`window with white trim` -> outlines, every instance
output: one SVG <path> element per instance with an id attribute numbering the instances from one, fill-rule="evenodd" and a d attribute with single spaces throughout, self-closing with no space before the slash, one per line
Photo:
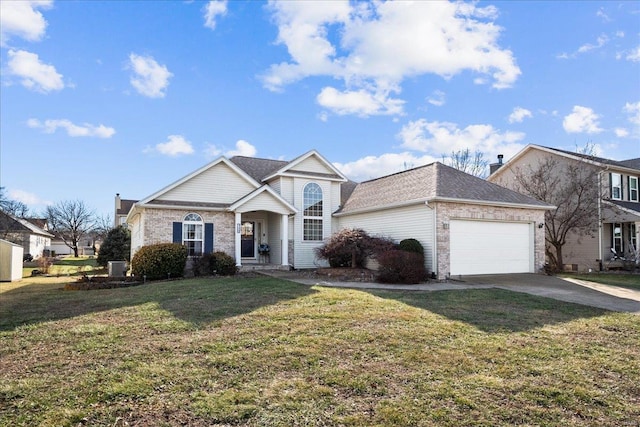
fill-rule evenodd
<path id="1" fill-rule="evenodd" d="M 638 202 L 639 200 L 638 179 L 638 177 L 629 176 L 628 179 L 628 200 Z"/>
<path id="2" fill-rule="evenodd" d="M 637 231 L 636 224 L 634 223 L 630 223 L 629 227 L 630 233 L 629 239 L 630 243 L 633 246 L 629 249 L 631 250 L 638 250 L 637 241 Z"/>
<path id="3" fill-rule="evenodd" d="M 622 223 L 612 223 L 612 247 L 618 255 L 623 255 L 623 248 L 622 227 Z"/>
<path id="4" fill-rule="evenodd" d="M 622 175 L 617 173 L 610 173 L 610 183 L 611 195 L 611 199 L 622 200 Z"/>
<path id="5" fill-rule="evenodd" d="M 203 254 L 203 221 L 199 214 L 191 213 L 185 216 L 182 225 L 182 243 L 187 247 L 188 256 L 198 256 Z"/>
<path id="6" fill-rule="evenodd" d="M 321 187 L 315 183 L 309 183 L 304 187 L 303 194 L 303 240 L 308 241 L 323 241 L 323 193 Z"/>

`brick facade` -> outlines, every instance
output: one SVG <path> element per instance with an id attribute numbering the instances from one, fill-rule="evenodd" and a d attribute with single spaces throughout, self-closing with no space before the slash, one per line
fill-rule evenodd
<path id="1" fill-rule="evenodd" d="M 506 221 L 511 222 L 528 222 L 534 224 L 534 262 L 535 272 L 539 272 L 544 268 L 545 260 L 545 233 L 544 228 L 538 228 L 538 224 L 544 223 L 545 210 L 535 209 L 517 209 L 510 207 L 485 206 L 459 203 L 438 203 L 436 209 L 436 236 L 438 272 L 439 279 L 444 279 L 450 270 L 450 230 L 442 225 L 447 224 L 452 220 L 461 219 Z M 488 246 L 492 242 L 487 242 Z"/>
<path id="2" fill-rule="evenodd" d="M 214 251 L 222 251 L 235 258 L 235 217 L 233 213 L 229 212 L 206 211 L 190 210 L 166 209 L 154 209 L 146 208 L 144 211 L 144 239 L 143 246 L 160 243 L 169 243 L 173 241 L 173 222 L 181 222 L 188 213 L 196 213 L 201 216 L 204 222 L 214 224 Z"/>

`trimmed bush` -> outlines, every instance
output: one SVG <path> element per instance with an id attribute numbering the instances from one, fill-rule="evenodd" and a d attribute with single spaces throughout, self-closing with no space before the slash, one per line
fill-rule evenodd
<path id="1" fill-rule="evenodd" d="M 229 276 L 237 274 L 237 268 L 234 258 L 222 251 L 215 252 L 203 255 L 196 260 L 194 260 L 193 269 L 194 276 L 209 275 L 214 275 Z"/>
<path id="2" fill-rule="evenodd" d="M 424 249 L 421 243 L 417 240 L 413 238 L 409 238 L 401 241 L 398 246 L 399 249 L 408 252 L 416 253 L 424 257 Z"/>
<path id="3" fill-rule="evenodd" d="M 187 250 L 185 246 L 175 243 L 165 243 L 145 246 L 139 249 L 133 257 L 131 265 L 133 274 L 138 277 L 146 276 L 147 280 L 153 280 L 180 277 L 183 276 L 187 258 Z"/>
<path id="4" fill-rule="evenodd" d="M 110 230 L 107 234 L 100 248 L 97 258 L 97 264 L 103 267 L 107 266 L 109 261 L 129 261 L 130 257 L 130 241 L 131 243 L 130 231 L 121 225 Z"/>
<path id="5" fill-rule="evenodd" d="M 391 250 L 380 254 L 377 258 L 379 264 L 378 275 L 378 281 L 384 283 L 415 284 L 419 283 L 427 279 L 427 272 L 424 265 L 424 257 L 416 253 L 400 250 Z"/>

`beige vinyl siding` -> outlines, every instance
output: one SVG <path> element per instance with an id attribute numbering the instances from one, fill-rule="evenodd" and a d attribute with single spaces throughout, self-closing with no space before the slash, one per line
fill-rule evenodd
<path id="1" fill-rule="evenodd" d="M 128 227 L 131 233 L 131 259 L 135 253 L 139 249 L 144 245 L 143 234 L 143 214 L 135 214 L 131 220 L 128 224 Z"/>
<path id="2" fill-rule="evenodd" d="M 166 200 L 211 203 L 232 203 L 254 190 L 254 186 L 235 172 L 230 167 L 223 163 L 218 164 L 172 189 L 157 198 L 157 200 Z"/>
<path id="3" fill-rule="evenodd" d="M 393 238 L 396 242 L 406 238 L 415 238 L 423 245 L 425 252 L 425 265 L 429 271 L 434 271 L 434 215 L 433 210 L 423 204 L 419 204 L 405 207 L 337 217 L 339 229 L 352 228 L 361 228 L 371 235 Z"/>
<path id="4" fill-rule="evenodd" d="M 286 214 L 289 213 L 289 209 L 284 206 L 281 202 L 275 199 L 272 195 L 267 192 L 263 192 L 252 199 L 243 204 L 235 211 L 241 213 L 253 211 L 270 211 L 282 214 Z"/>
<path id="5" fill-rule="evenodd" d="M 270 262 L 273 264 L 281 264 L 282 259 L 281 256 L 282 245 L 281 238 L 281 227 L 282 219 L 281 215 L 270 213 L 268 215 L 268 239 L 267 243 L 269 244 L 270 248 Z"/>
<path id="6" fill-rule="evenodd" d="M 289 177 L 284 177 L 280 179 L 279 195 L 288 202 L 297 208 L 301 207 L 296 203 L 296 199 L 294 196 L 294 179 Z M 301 195 L 298 197 L 301 198 Z"/>
<path id="7" fill-rule="evenodd" d="M 571 271 L 571 266 L 576 265 L 580 271 L 584 271 L 590 268 L 597 271 L 599 264 L 597 260 L 599 258 L 598 243 L 598 236 L 596 231 L 592 236 L 585 235 L 580 236 L 575 233 L 568 234 L 566 243 L 563 247 L 563 262 Z M 610 258 L 611 236 L 611 225 L 605 223 L 603 226 L 603 245 L 606 251 L 603 254 L 603 258 L 606 260 Z M 607 238 L 607 232 L 609 237 Z"/>
<path id="8" fill-rule="evenodd" d="M 277 178 L 268 182 L 268 184 L 276 193 L 281 194 L 281 178 Z"/>
<path id="9" fill-rule="evenodd" d="M 323 244 L 323 241 L 303 241 L 303 221 L 304 217 L 303 200 L 303 192 L 305 185 L 312 182 L 317 184 L 321 187 L 323 194 L 323 239 L 328 238 L 332 232 L 332 212 L 331 207 L 336 203 L 332 200 L 331 181 L 324 181 L 320 179 L 293 178 L 293 192 L 294 206 L 300 210 L 294 218 L 294 233 L 289 235 L 294 239 L 294 256 L 296 268 L 314 268 L 325 264 L 316 260 L 315 249 Z"/>
<path id="10" fill-rule="evenodd" d="M 301 171 L 327 174 L 332 174 L 335 172 L 330 169 L 322 162 L 315 156 L 311 156 L 292 167 L 292 172 L 297 170 Z"/>

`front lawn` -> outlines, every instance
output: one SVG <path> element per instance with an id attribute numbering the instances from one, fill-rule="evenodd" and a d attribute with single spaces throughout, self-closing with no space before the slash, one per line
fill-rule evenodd
<path id="1" fill-rule="evenodd" d="M 59 276 L 63 275 L 70 276 L 76 276 L 84 274 L 106 274 L 106 270 L 103 268 L 98 266 L 95 257 L 89 257 L 85 256 L 79 257 L 68 256 L 63 258 L 57 259 L 54 258 L 47 274 L 51 276 Z M 33 270 L 43 271 L 43 267 L 36 266 L 34 267 L 27 267 L 23 268 L 23 278 L 27 278 L 31 276 Z"/>
<path id="2" fill-rule="evenodd" d="M 197 279 L 154 283 L 128 288 L 94 291 L 62 291 L 62 278 L 47 278 L 44 283 L 0 284 L 0 425 L 22 426 L 227 425 L 270 426 L 385 426 L 636 425 L 640 415 L 640 317 L 567 303 L 499 289 L 429 292 L 368 291 L 304 286 L 271 278 Z"/>
<path id="3" fill-rule="evenodd" d="M 640 274 L 626 273 L 593 273 L 589 274 L 576 274 L 564 275 L 567 277 L 609 285 L 624 287 L 637 290 L 640 290 Z"/>

